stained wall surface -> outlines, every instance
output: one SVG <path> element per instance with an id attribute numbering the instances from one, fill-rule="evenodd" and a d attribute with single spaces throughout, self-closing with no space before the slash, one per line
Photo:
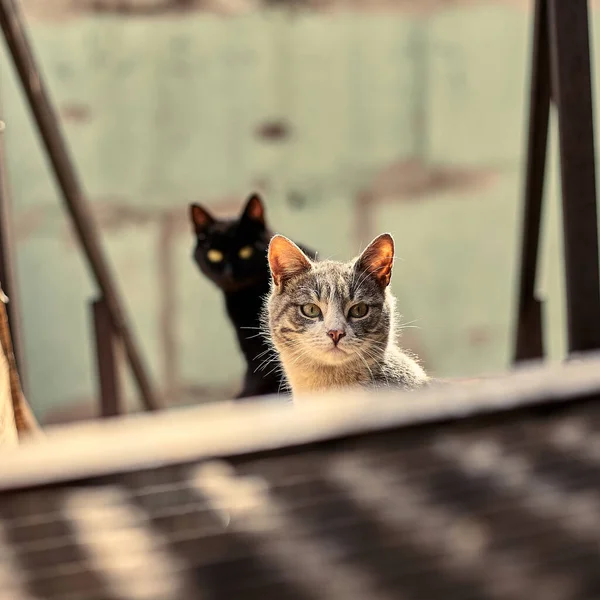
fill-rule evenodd
<path id="1" fill-rule="evenodd" d="M 527 1 L 507 1 L 360 3 L 313 2 L 291 8 L 286 3 L 130 1 L 85 3 L 66 0 L 24 1 L 32 38 L 81 178 L 154 378 L 172 405 L 230 395 L 243 366 L 217 290 L 201 277 L 190 259 L 193 239 L 187 220 L 187 204 L 196 200 L 223 214 L 236 212 L 249 190 L 263 189 L 273 229 L 319 249 L 322 256 L 349 258 L 382 230 L 394 233 L 399 257 L 392 282 L 403 316 L 405 344 L 419 353 L 432 373 L 444 376 L 477 374 L 507 368 L 511 355 L 528 85 L 531 9 Z M 8 174 L 13 198 L 30 399 L 38 416 L 49 421 L 88 411 L 97 393 L 89 303 L 96 295 L 8 59 L 2 54 L 2 95 Z M 556 147 L 553 134 L 546 208 L 541 292 L 545 295 L 550 350 L 555 358 L 563 354 L 563 311 Z M 597 24 L 600 13 L 594 8 L 592 21 Z M 129 408 L 138 406 L 132 393 Z"/>

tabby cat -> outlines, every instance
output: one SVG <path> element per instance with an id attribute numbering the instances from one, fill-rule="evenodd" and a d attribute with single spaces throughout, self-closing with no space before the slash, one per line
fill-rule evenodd
<path id="1" fill-rule="evenodd" d="M 361 385 L 396 386 L 406 389 L 416 388 L 428 382 L 428 377 L 418 363 L 399 348 L 396 341 L 395 314 L 395 299 L 389 290 L 394 254 L 394 243 L 390 234 L 382 234 L 370 243 L 359 257 L 347 263 L 328 261 L 314 262 L 290 240 L 280 235 L 273 236 L 268 249 L 268 258 L 272 276 L 272 286 L 264 317 L 264 326 L 267 330 L 267 335 L 277 351 L 293 394 L 328 390 L 332 388 Z"/>
<path id="2" fill-rule="evenodd" d="M 227 314 L 234 327 L 240 349 L 246 361 L 246 370 L 242 390 L 235 398 L 240 398 L 277 393 L 280 389 L 283 377 L 276 361 L 271 360 L 272 350 L 260 334 L 260 318 L 265 298 L 268 294 L 270 277 L 267 259 L 267 248 L 272 235 L 266 223 L 264 203 L 258 194 L 251 194 L 238 218 L 223 220 L 214 218 L 207 210 L 198 204 L 190 204 L 189 212 L 196 239 L 193 257 L 201 272 L 223 292 Z"/>

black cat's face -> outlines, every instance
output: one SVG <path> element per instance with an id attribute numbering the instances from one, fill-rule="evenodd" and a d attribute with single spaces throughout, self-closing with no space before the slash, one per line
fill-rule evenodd
<path id="1" fill-rule="evenodd" d="M 268 266 L 266 254 L 270 236 L 265 223 L 265 213 L 263 203 L 258 195 L 253 194 L 249 198 L 239 218 L 231 220 L 216 220 L 204 208 L 197 204 L 190 205 L 190 215 L 196 237 L 196 245 L 192 256 L 202 272 L 221 289 L 226 292 L 236 291 L 253 284 L 268 280 Z"/>

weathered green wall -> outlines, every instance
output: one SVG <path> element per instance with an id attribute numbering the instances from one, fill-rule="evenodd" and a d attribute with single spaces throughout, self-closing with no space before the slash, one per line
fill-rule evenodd
<path id="1" fill-rule="evenodd" d="M 205 388 L 222 394 L 242 372 L 232 333 L 225 321 L 218 293 L 198 275 L 190 259 L 192 237 L 186 222 L 187 202 L 201 201 L 226 212 L 257 186 L 265 187 L 270 220 L 277 230 L 320 249 L 322 255 L 347 259 L 381 230 L 393 232 L 401 259 L 395 269 L 394 286 L 405 321 L 419 327 L 405 329 L 407 343 L 421 353 L 429 369 L 440 375 L 461 375 L 501 369 L 509 365 L 526 111 L 530 14 L 517 7 L 485 5 L 428 14 L 295 14 L 273 11 L 228 18 L 199 13 L 185 18 L 80 18 L 62 22 L 32 22 L 31 33 L 71 147 L 154 377 L 173 402 L 190 401 Z M 9 173 L 14 200 L 30 398 L 38 415 L 95 397 L 94 367 L 88 302 L 94 294 L 16 82 L 4 56 L 2 85 Z M 556 168 L 551 170 L 543 288 L 549 298 L 547 309 L 553 356 L 562 354 L 562 309 Z M 291 135 L 277 142 L 260 135 L 261 124 L 279 120 L 288 122 Z"/>

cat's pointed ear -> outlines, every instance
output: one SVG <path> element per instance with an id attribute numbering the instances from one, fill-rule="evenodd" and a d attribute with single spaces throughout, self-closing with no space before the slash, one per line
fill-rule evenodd
<path id="1" fill-rule="evenodd" d="M 358 258 L 355 268 L 363 272 L 367 272 L 375 278 L 382 288 L 387 287 L 390 283 L 392 271 L 394 255 L 394 242 L 391 234 L 383 233 L 372 241 Z"/>
<path id="2" fill-rule="evenodd" d="M 253 221 L 265 227 L 265 210 L 263 201 L 260 195 L 256 193 L 252 193 L 248 198 L 245 206 L 242 212 L 241 219 Z"/>
<path id="3" fill-rule="evenodd" d="M 214 218 L 203 207 L 198 204 L 190 204 L 189 209 L 189 213 L 190 219 L 194 227 L 194 231 L 198 234 L 201 233 L 214 223 Z"/>
<path id="4" fill-rule="evenodd" d="M 268 252 L 268 259 L 273 280 L 276 286 L 281 289 L 286 281 L 311 269 L 312 263 L 299 247 L 284 236 L 276 235 L 270 241 Z"/>

